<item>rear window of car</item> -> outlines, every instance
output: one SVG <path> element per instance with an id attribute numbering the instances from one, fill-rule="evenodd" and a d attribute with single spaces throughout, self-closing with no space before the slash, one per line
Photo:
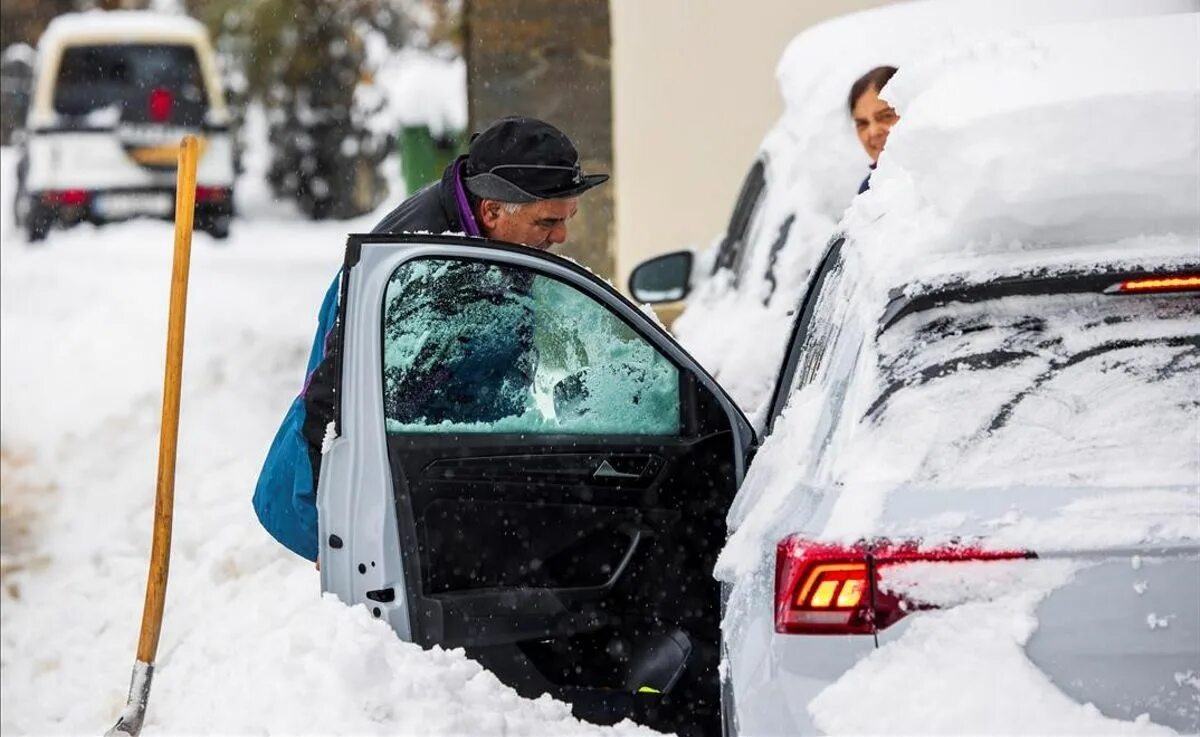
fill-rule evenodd
<path id="1" fill-rule="evenodd" d="M 877 392 L 864 420 L 866 433 L 882 443 L 903 441 L 908 480 L 920 484 L 982 486 L 1013 484 L 1088 485 L 1192 484 L 1200 473 L 1196 441 L 1200 418 L 1200 295 L 1123 296 L 1089 293 L 1013 296 L 933 307 L 909 314 L 883 331 L 878 337 Z"/>
<path id="2" fill-rule="evenodd" d="M 200 67 L 196 52 L 192 46 L 180 44 L 99 44 L 67 46 L 63 51 L 55 83 L 53 102 L 55 111 L 64 115 L 84 115 L 99 109 L 142 98 L 154 89 L 163 88 L 189 102 L 206 105 L 207 101 Z"/>

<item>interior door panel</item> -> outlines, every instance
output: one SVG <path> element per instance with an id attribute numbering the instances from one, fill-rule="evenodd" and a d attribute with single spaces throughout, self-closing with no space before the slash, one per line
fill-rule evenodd
<path id="1" fill-rule="evenodd" d="M 422 644 L 464 648 L 517 691 L 532 697 L 548 692 L 573 704 L 578 716 L 611 723 L 627 716 L 660 728 L 704 735 L 718 729 L 717 643 L 719 639 L 719 588 L 710 573 L 725 539 L 724 519 L 735 489 L 735 468 L 729 431 L 692 438 L 619 438 L 390 435 L 388 439 L 397 517 L 405 563 L 414 640 Z M 690 673 L 669 697 L 637 691 L 657 686 L 637 682 L 658 664 Z M 686 655 L 664 655 L 672 637 L 686 643 Z"/>
<path id="2" fill-rule="evenodd" d="M 651 447 L 645 439 L 538 438 L 523 441 L 492 436 L 389 436 L 389 444 L 402 546 L 417 551 L 406 574 L 421 587 L 410 593 L 414 622 L 414 640 L 454 647 L 592 632 L 634 612 L 712 632 L 717 599 L 715 582 L 691 582 L 688 570 L 709 570 L 724 540 L 724 513 L 732 499 L 732 463 L 710 466 L 697 460 L 718 458 L 732 445 L 726 432 L 695 439 L 660 439 Z M 483 600 L 507 610 L 504 618 L 513 631 L 506 637 L 500 624 L 479 615 Z M 607 466 L 629 478 L 595 474 Z M 685 599 L 696 599 L 692 606 L 677 606 Z M 530 622 L 520 622 L 525 611 Z"/>

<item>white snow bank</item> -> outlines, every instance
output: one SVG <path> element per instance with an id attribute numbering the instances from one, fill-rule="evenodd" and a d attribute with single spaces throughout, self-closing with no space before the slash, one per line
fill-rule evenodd
<path id="1" fill-rule="evenodd" d="M 4 48 L 3 52 L 0 56 L 0 61 L 7 62 L 14 62 L 19 61 L 31 67 L 36 63 L 37 54 L 33 47 L 25 43 L 18 42 L 11 44 Z"/>
<path id="2" fill-rule="evenodd" d="M 427 126 L 434 136 L 448 135 L 466 130 L 467 124 L 466 66 L 461 56 L 441 54 L 407 47 L 386 58 L 376 73 L 376 82 L 383 88 L 387 102 L 387 109 L 372 124 L 386 126 L 393 132 L 405 126 Z"/>
<path id="3" fill-rule="evenodd" d="M 239 212 L 228 241 L 218 243 L 199 233 L 194 238 L 185 351 L 171 575 L 145 734 L 332 734 L 477 735 L 652 734 L 628 723 L 609 729 L 578 722 L 561 702 L 522 699 L 458 651 L 426 650 L 400 641 L 384 623 L 320 595 L 317 571 L 273 541 L 256 521 L 250 499 L 265 452 L 288 405 L 300 387 L 320 301 L 341 262 L 346 233 L 368 231 L 383 211 L 353 221 L 310 223 L 290 205 L 272 202 L 264 180 L 263 120 L 258 113 L 249 118 L 248 172 L 238 186 Z M 30 547 L 4 559 L 24 567 L 5 574 L 0 594 L 0 670 L 3 686 L 0 732 L 8 734 L 97 734 L 110 727 L 124 704 L 138 635 L 152 526 L 172 234 L 171 224 L 146 221 L 52 232 L 43 245 L 29 246 L 14 225 L 6 198 L 0 218 L 0 451 L 5 455 L 3 504 L 32 508 Z M 0 148 L 0 188 L 10 193 L 16 151 Z"/>
<path id="4" fill-rule="evenodd" d="M 1077 734 L 1174 735 L 1174 731 L 1142 719 L 1132 723 L 1105 717 L 1094 706 L 1079 704 L 1064 694 L 1028 659 L 1023 647 L 1037 627 L 1035 608 L 1045 595 L 1068 580 L 1075 566 L 1068 561 L 1041 561 L 1023 566 L 1024 579 L 1013 583 L 1015 590 L 988 601 L 966 603 L 947 610 L 922 613 L 900 639 L 872 652 L 808 704 L 817 726 L 828 734 L 978 734 L 982 727 L 992 734 Z M 870 708 L 864 708 L 864 694 L 869 694 Z"/>

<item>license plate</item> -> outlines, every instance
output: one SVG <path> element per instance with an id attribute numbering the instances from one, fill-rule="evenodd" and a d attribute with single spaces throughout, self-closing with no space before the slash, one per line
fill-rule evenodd
<path id="1" fill-rule="evenodd" d="M 170 214 L 172 206 L 172 196 L 167 193 L 108 193 L 96 196 L 94 207 L 98 215 L 105 218 L 123 218 L 137 215 L 166 216 Z"/>

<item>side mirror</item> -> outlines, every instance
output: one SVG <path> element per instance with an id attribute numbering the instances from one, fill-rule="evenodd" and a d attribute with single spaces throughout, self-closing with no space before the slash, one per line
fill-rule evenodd
<path id="1" fill-rule="evenodd" d="M 630 275 L 629 291 L 637 302 L 654 304 L 671 302 L 684 299 L 690 291 L 690 281 L 694 257 L 692 251 L 677 251 L 653 258 L 639 264 Z"/>

